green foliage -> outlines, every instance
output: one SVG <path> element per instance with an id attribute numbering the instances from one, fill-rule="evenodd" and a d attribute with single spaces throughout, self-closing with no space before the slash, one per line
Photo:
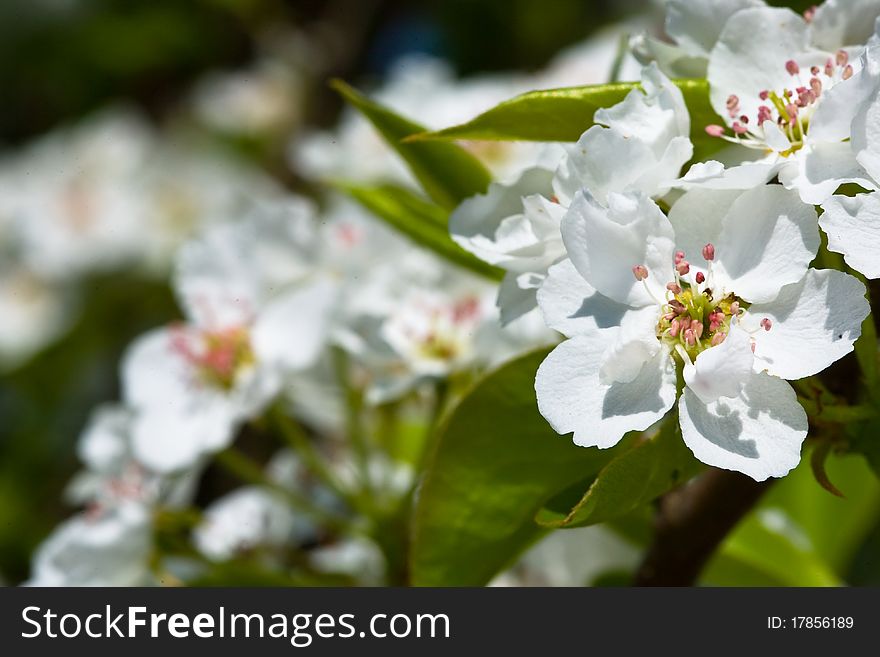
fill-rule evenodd
<path id="1" fill-rule="evenodd" d="M 418 244 L 471 271 L 494 280 L 499 280 L 505 275 L 503 271 L 486 263 L 459 247 L 451 238 L 447 227 L 448 213 L 439 206 L 404 188 L 392 185 L 370 187 L 339 183 L 338 187 L 370 212 Z"/>
<path id="2" fill-rule="evenodd" d="M 372 101 L 342 81 L 336 80 L 331 84 L 345 99 L 368 119 L 386 141 L 405 161 L 428 195 L 441 206 L 451 210 L 466 198 L 486 191 L 492 177 L 482 163 L 464 149 L 454 144 L 433 142 L 407 143 L 402 140 L 411 135 L 425 131 L 424 127 L 417 124 Z M 353 152 L 352 157 L 359 156 Z"/>
<path id="3" fill-rule="evenodd" d="M 678 424 L 677 415 L 673 413 L 666 418 L 663 429 L 650 439 L 641 437 L 630 445 L 625 443 L 613 451 L 617 453 L 600 471 L 574 505 L 566 504 L 568 496 L 564 495 L 550 502 L 535 518 L 540 525 L 555 528 L 569 528 L 585 526 L 624 516 L 642 506 L 698 473 L 703 468 L 682 441 Z"/>
<path id="4" fill-rule="evenodd" d="M 438 140 L 515 140 L 561 142 L 575 142 L 593 123 L 593 114 L 597 109 L 610 106 L 622 101 L 631 90 L 638 87 L 638 83 L 629 82 L 533 91 L 503 102 L 466 123 L 432 132 L 421 133 L 407 140 L 412 144 Z M 707 80 L 701 79 L 682 79 L 673 81 L 681 89 L 691 116 L 691 139 L 695 147 L 694 159 L 700 161 L 723 147 L 725 143 L 706 134 L 704 128 L 707 124 L 721 122 L 709 103 Z"/>
<path id="5" fill-rule="evenodd" d="M 533 387 L 535 374 L 547 351 L 541 350 L 519 358 L 486 377 L 448 414 L 439 430 L 438 446 L 427 468 L 415 512 L 410 576 L 416 585 L 484 585 L 544 531 L 534 520 L 538 512 L 548 525 L 548 512 L 540 510 L 553 498 L 584 498 L 583 505 L 575 507 L 573 522 L 583 524 L 624 514 L 663 491 L 692 471 L 692 457 L 682 455 L 685 446 L 675 447 L 675 435 L 644 441 L 631 437 L 612 450 L 575 447 L 567 436 L 558 436 L 537 411 Z M 647 477 L 647 483 L 640 480 L 632 492 L 624 490 L 632 483 L 625 464 L 633 464 L 633 477 Z"/>

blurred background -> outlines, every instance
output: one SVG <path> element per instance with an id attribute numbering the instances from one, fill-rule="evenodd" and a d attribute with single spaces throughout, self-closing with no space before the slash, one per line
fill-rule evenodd
<path id="1" fill-rule="evenodd" d="M 63 503 L 63 490 L 77 466 L 75 442 L 94 406 L 118 397 L 118 363 L 127 344 L 145 330 L 180 317 L 168 284 L 169 263 L 176 245 L 199 225 L 235 211 L 239 195 L 287 188 L 314 195 L 317 184 L 291 163 L 292 146 L 308 135 L 335 126 L 344 107 L 325 81 L 338 76 L 368 90 L 380 87 L 403 57 L 421 53 L 444 60 L 452 77 L 541 74 L 546 87 L 599 82 L 626 75 L 618 56 L 628 33 L 662 28 L 662 2 L 629 0 L 190 0 L 6 0 L 0 4 L 0 311 L 0 581 L 13 585 L 27 579 L 32 551 L 71 509 Z M 727 565 L 716 563 L 717 583 L 750 583 L 745 575 L 737 580 L 737 563 L 762 568 L 769 554 L 791 570 L 778 583 L 822 582 L 825 567 L 839 582 L 880 585 L 880 503 L 875 482 L 857 457 L 836 462 L 828 469 L 850 499 L 840 501 L 818 487 L 804 468 L 779 486 L 727 547 Z M 75 228 L 89 213 L 65 176 L 72 164 L 94 166 L 92 176 L 116 180 L 126 194 L 108 188 L 109 201 L 150 223 L 106 244 L 75 245 L 53 219 L 56 201 Z M 796 516 L 807 540 L 824 559 L 820 564 L 780 548 L 770 534 L 789 521 L 773 512 L 779 506 Z M 616 544 L 607 545 L 622 568 L 632 557 Z M 8 219 L 25 207 L 31 220 L 23 229 Z M 804 10 L 811 2 L 777 3 Z M 150 236 L 136 231 L 152 225 Z M 60 199 L 52 196 L 64 182 Z"/>

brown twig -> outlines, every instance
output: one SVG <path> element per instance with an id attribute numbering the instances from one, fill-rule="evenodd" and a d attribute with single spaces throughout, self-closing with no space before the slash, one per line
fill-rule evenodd
<path id="1" fill-rule="evenodd" d="M 638 586 L 688 586 L 694 584 L 700 572 L 719 544 L 738 522 L 756 503 L 773 481 L 757 482 L 739 473 L 716 469 L 711 469 L 686 486 L 671 492 L 661 499 L 655 522 L 654 539 L 635 577 L 634 584 Z"/>

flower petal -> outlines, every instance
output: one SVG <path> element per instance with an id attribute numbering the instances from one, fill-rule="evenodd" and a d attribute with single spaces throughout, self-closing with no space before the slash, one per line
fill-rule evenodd
<path id="1" fill-rule="evenodd" d="M 552 172 L 543 168 L 535 167 L 526 170 L 513 184 L 492 183 L 486 193 L 469 198 L 462 202 L 450 216 L 449 227 L 452 238 L 462 247 L 488 263 L 503 266 L 510 260 L 510 251 L 522 247 L 522 240 L 517 240 L 515 234 L 500 235 L 503 222 L 512 217 L 523 217 L 523 197 L 538 194 L 550 196 L 552 189 Z"/>
<path id="2" fill-rule="evenodd" d="M 287 370 L 300 370 L 315 363 L 326 340 L 330 315 L 337 293 L 337 285 L 323 276 L 306 285 L 285 293 L 268 304 L 259 315 L 253 329 L 252 342 L 255 353 L 261 364 L 277 365 Z"/>
<path id="3" fill-rule="evenodd" d="M 828 237 L 828 249 L 838 253 L 842 253 L 847 264 L 871 279 L 880 278 L 880 214 L 880 193 L 868 193 L 853 197 L 833 196 L 822 205 L 824 212 L 819 218 L 819 224 Z"/>
<path id="4" fill-rule="evenodd" d="M 713 160 L 692 165 L 685 175 L 675 181 L 673 186 L 688 190 L 699 188 L 726 190 L 746 190 L 763 184 L 775 177 L 784 162 L 774 153 L 763 160 L 753 161 L 730 167 L 726 167 L 719 162 Z"/>
<path id="5" fill-rule="evenodd" d="M 750 7 L 763 6 L 762 0 L 702 0 L 698 3 L 691 0 L 669 0 L 666 6 L 666 14 L 665 31 L 677 44 L 690 53 L 707 57 L 718 39 L 723 28 L 729 17 L 739 10 Z"/>
<path id="6" fill-rule="evenodd" d="M 711 104 L 718 114 L 730 121 L 726 103 L 731 94 L 739 99 L 739 112 L 755 120 L 761 103 L 759 93 L 765 89 L 780 92 L 793 83 L 784 63 L 793 59 L 803 67 L 823 64 L 828 55 L 811 49 L 808 42 L 809 32 L 807 24 L 801 16 L 786 8 L 756 7 L 741 10 L 733 14 L 725 25 L 711 53 L 708 68 Z"/>
<path id="7" fill-rule="evenodd" d="M 839 271 L 810 269 L 802 281 L 785 286 L 776 299 L 766 304 L 754 304 L 747 313 L 755 324 L 764 318 L 771 320 L 770 331 L 759 330 L 754 333 L 756 370 L 765 370 L 772 375 L 791 380 L 803 378 L 818 373 L 853 350 L 853 343 L 861 335 L 861 324 L 871 310 L 865 296 L 865 286 L 854 277 Z"/>
<path id="8" fill-rule="evenodd" d="M 748 333 L 738 326 L 734 324 L 723 342 L 700 353 L 693 364 L 686 363 L 684 369 L 684 379 L 687 386 L 703 403 L 711 403 L 722 397 L 734 397 L 740 394 L 744 385 L 751 375 L 754 359 Z"/>
<path id="9" fill-rule="evenodd" d="M 810 25 L 812 41 L 817 47 L 833 52 L 845 46 L 852 46 L 864 43 L 873 33 L 875 20 L 880 14 L 880 0 L 826 0 L 817 7 Z"/>
<path id="10" fill-rule="evenodd" d="M 666 351 L 661 351 L 650 361 L 645 364 L 637 377 L 629 383 L 618 383 L 608 386 L 599 381 L 598 371 L 606 344 L 605 338 L 599 334 L 592 336 L 579 336 L 564 342 L 555 348 L 539 368 L 535 383 L 539 410 L 558 433 L 574 432 L 573 441 L 579 446 L 613 447 L 628 431 L 645 429 L 663 417 L 675 402 L 676 393 L 674 364 Z"/>
<path id="11" fill-rule="evenodd" d="M 655 334 L 660 312 L 659 306 L 653 305 L 634 311 L 628 312 L 622 319 L 620 330 L 605 352 L 599 371 L 600 380 L 606 384 L 631 382 L 638 376 L 645 362 L 654 357 L 660 350 L 660 343 Z"/>
<path id="12" fill-rule="evenodd" d="M 716 278 L 728 292 L 734 292 L 745 300 L 758 303 L 772 300 L 784 285 L 799 281 L 805 274 L 819 247 L 818 227 L 814 208 L 801 202 L 796 192 L 787 190 L 779 185 L 768 185 L 746 191 L 732 203 L 716 246 L 716 260 L 713 269 Z"/>
<path id="13" fill-rule="evenodd" d="M 674 203 L 669 212 L 668 218 L 674 229 L 676 250 L 683 251 L 690 265 L 691 276 L 695 276 L 697 272 L 707 273 L 706 262 L 702 257 L 702 249 L 707 243 L 717 244 L 723 227 L 723 220 L 733 202 L 742 192 L 738 190 L 715 190 L 696 188 L 684 194 Z"/>
<path id="14" fill-rule="evenodd" d="M 569 337 L 600 331 L 613 333 L 617 331 L 625 316 L 631 309 L 600 294 L 583 279 L 570 260 L 566 259 L 552 266 L 549 270 L 548 275 L 537 294 L 537 300 L 547 325 Z"/>
<path id="15" fill-rule="evenodd" d="M 728 397 L 706 404 L 690 389 L 686 389 L 679 403 L 680 420 L 683 440 L 699 460 L 711 466 L 741 472 L 759 482 L 771 477 L 782 477 L 799 463 L 801 445 L 807 434 L 808 422 L 806 413 L 797 401 L 795 392 L 787 382 L 764 373 L 753 373 L 737 398 Z"/>
<path id="16" fill-rule="evenodd" d="M 545 279 L 545 275 L 524 273 L 508 272 L 504 277 L 499 287 L 496 304 L 499 309 L 502 327 L 537 308 L 537 293 Z"/>
<path id="17" fill-rule="evenodd" d="M 586 281 L 602 294 L 617 302 L 638 307 L 655 303 L 665 297 L 665 286 L 673 277 L 673 230 L 667 218 L 652 200 L 640 193 L 612 194 L 608 196 L 608 207 L 603 207 L 586 191 L 577 196 L 562 222 L 563 240 L 573 263 Z M 642 283 L 634 278 L 632 268 L 636 265 L 643 265 L 648 268 L 649 278 Z"/>
<path id="18" fill-rule="evenodd" d="M 779 172 L 779 181 L 788 189 L 796 189 L 804 203 L 815 205 L 820 204 L 832 195 L 840 185 L 847 183 L 856 183 L 867 189 L 873 189 L 877 187 L 868 177 L 866 172 L 857 161 L 849 142 L 811 142 L 794 156 Z"/>

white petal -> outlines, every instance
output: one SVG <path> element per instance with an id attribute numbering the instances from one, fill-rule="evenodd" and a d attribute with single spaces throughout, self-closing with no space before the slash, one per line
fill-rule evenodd
<path id="1" fill-rule="evenodd" d="M 798 402 L 794 391 L 786 381 L 762 373 L 751 375 L 740 396 L 733 398 L 726 397 L 709 404 L 703 403 L 693 391 L 686 389 L 679 403 L 680 420 L 683 440 L 699 460 L 709 465 L 746 474 L 757 481 L 762 481 L 770 477 L 782 477 L 799 463 L 801 446 L 808 429 L 807 415 Z"/>
<path id="2" fill-rule="evenodd" d="M 547 325 L 569 337 L 600 331 L 612 333 L 616 332 L 630 308 L 601 295 L 585 281 L 570 260 L 566 259 L 550 268 L 547 277 L 537 295 L 537 300 Z"/>
<path id="3" fill-rule="evenodd" d="M 286 293 L 267 304 L 258 317 L 253 329 L 252 342 L 255 353 L 261 364 L 274 364 L 288 370 L 304 369 L 316 361 L 326 341 L 329 318 L 338 293 L 337 284 L 326 278 L 319 278 L 310 283 Z"/>
<path id="4" fill-rule="evenodd" d="M 636 193 L 610 194 L 607 209 L 585 192 L 578 195 L 563 220 L 562 229 L 563 240 L 573 263 L 586 281 L 602 294 L 617 302 L 638 307 L 651 304 L 665 297 L 665 285 L 673 279 L 673 230 L 667 218 L 651 199 Z M 643 283 L 635 280 L 632 269 L 636 265 L 644 265 L 648 269 L 649 277 L 646 281 L 650 294 Z"/>
<path id="5" fill-rule="evenodd" d="M 129 455 L 129 432 L 131 420 L 131 412 L 122 406 L 110 405 L 98 407 L 92 414 L 88 425 L 78 441 L 77 448 L 77 455 L 91 470 L 108 471 L 120 468 Z"/>
<path id="6" fill-rule="evenodd" d="M 808 138 L 812 140 L 832 142 L 845 140 L 851 137 L 853 122 L 858 112 L 869 99 L 870 95 L 876 90 L 876 82 L 872 82 L 871 67 L 864 66 L 848 80 L 838 82 L 822 93 L 820 100 L 810 120 Z M 864 53 L 862 63 L 867 63 L 865 59 L 869 53 Z"/>
<path id="7" fill-rule="evenodd" d="M 765 302 L 773 299 L 784 285 L 799 281 L 804 275 L 819 246 L 818 225 L 814 208 L 801 202 L 797 194 L 778 185 L 767 185 L 747 191 L 734 201 L 724 221 L 724 226 L 716 244 L 716 260 L 713 270 L 728 292 L 733 292 L 749 302 Z"/>
<path id="8" fill-rule="evenodd" d="M 538 307 L 537 294 L 545 277 L 538 274 L 518 274 L 514 272 L 508 272 L 504 277 L 499 287 L 496 304 L 500 312 L 503 327 Z"/>
<path id="9" fill-rule="evenodd" d="M 740 102 L 740 112 L 755 120 L 758 106 L 762 104 L 758 94 L 764 90 L 780 91 L 793 83 L 784 65 L 793 58 L 803 68 L 814 64 L 822 67 L 827 54 L 812 50 L 808 43 L 808 26 L 802 17 L 787 8 L 756 7 L 742 10 L 732 15 L 725 25 L 710 55 L 708 70 L 711 104 L 721 117 L 728 117 L 726 102 L 730 95 L 736 95 Z"/>
<path id="10" fill-rule="evenodd" d="M 864 43 L 873 33 L 874 21 L 880 14 L 880 0 L 825 0 L 816 10 L 810 25 L 812 41 L 817 47 L 833 52 L 845 46 L 851 46 Z"/>
<path id="11" fill-rule="evenodd" d="M 690 53 L 704 56 L 708 56 L 729 17 L 741 9 L 763 5 L 762 0 L 702 0 L 698 2 L 691 0 L 669 0 L 666 6 L 666 33 L 677 43 Z"/>
<path id="12" fill-rule="evenodd" d="M 836 270 L 810 270 L 802 281 L 784 287 L 777 298 L 770 303 L 753 305 L 748 312 L 752 322 L 757 323 L 767 317 L 772 323 L 769 331 L 759 330 L 754 333 L 755 347 L 755 369 L 768 371 L 772 375 L 791 380 L 798 379 L 816 374 L 853 350 L 853 342 L 861 335 L 861 324 L 870 311 L 863 284 L 854 277 Z"/>
<path id="13" fill-rule="evenodd" d="M 687 190 L 698 188 L 725 190 L 745 190 L 764 184 L 776 176 L 784 161 L 775 153 L 762 160 L 749 162 L 726 168 L 720 162 L 714 161 L 694 164 L 685 175 L 674 182 L 674 186 Z"/>
<path id="14" fill-rule="evenodd" d="M 234 438 L 235 418 L 229 405 L 216 401 L 181 411 L 172 409 L 151 409 L 140 413 L 133 423 L 132 430 L 133 451 L 136 459 L 149 469 L 161 473 L 167 473 L 193 467 L 204 454 L 227 447 Z"/>
<path id="15" fill-rule="evenodd" d="M 638 376 L 645 362 L 654 357 L 660 350 L 660 342 L 655 335 L 661 307 L 653 305 L 626 314 L 622 320 L 620 330 L 603 357 L 599 372 L 600 380 L 606 384 L 631 382 Z"/>
<path id="16" fill-rule="evenodd" d="M 507 240 L 500 239 L 498 234 L 500 226 L 506 218 L 523 215 L 522 197 L 535 194 L 550 195 L 552 191 L 551 183 L 552 172 L 538 167 L 525 170 L 520 178 L 511 185 L 492 183 L 485 194 L 474 196 L 463 201 L 450 216 L 449 227 L 452 238 L 462 247 L 490 264 L 502 264 L 507 260 L 511 245 Z"/>
<path id="17" fill-rule="evenodd" d="M 880 98 L 875 94 L 871 100 L 863 105 L 853 120 L 851 129 L 852 141 L 852 147 L 856 154 L 857 161 L 868 173 L 875 180 L 880 180 Z"/>
<path id="18" fill-rule="evenodd" d="M 700 271 L 706 274 L 706 262 L 702 256 L 703 247 L 708 243 L 717 244 L 723 227 L 723 221 L 731 205 L 742 192 L 738 190 L 713 190 L 696 188 L 681 196 L 670 209 L 668 218 L 674 229 L 676 250 L 683 251 L 690 265 L 690 278 Z"/>
<path id="19" fill-rule="evenodd" d="M 628 431 L 645 429 L 663 417 L 674 403 L 676 395 L 674 364 L 666 351 L 661 351 L 650 361 L 645 364 L 640 373 L 632 382 L 604 385 L 599 381 L 598 370 L 605 348 L 605 339 L 600 334 L 593 336 L 579 336 L 564 342 L 555 348 L 539 368 L 535 383 L 539 410 L 558 433 L 574 432 L 573 441 L 580 446 L 613 447 Z"/>
<path id="20" fill-rule="evenodd" d="M 828 250 L 843 254 L 847 264 L 871 279 L 880 278 L 880 200 L 880 193 L 858 194 L 856 197 L 833 196 L 823 204 L 824 213 L 819 217 L 819 223 L 828 238 Z"/>
<path id="21" fill-rule="evenodd" d="M 128 349 L 121 364 L 121 376 L 125 401 L 134 408 L 145 406 L 166 406 L 188 396 L 192 388 L 192 375 L 184 358 L 173 350 L 173 329 L 162 328 L 151 331 L 136 339 Z"/>
<path id="22" fill-rule="evenodd" d="M 867 172 L 859 165 L 849 142 L 812 142 L 796 153 L 779 172 L 779 180 L 787 189 L 796 189 L 804 203 L 815 205 L 820 204 L 832 195 L 842 183 L 856 183 L 867 189 L 875 188 L 874 183 L 868 179 Z"/>
<path id="23" fill-rule="evenodd" d="M 693 364 L 686 363 L 684 369 L 684 378 L 688 388 L 704 403 L 711 403 L 722 397 L 734 397 L 740 394 L 743 386 L 751 375 L 754 358 L 748 334 L 737 325 L 732 325 L 728 336 L 721 344 L 707 349 L 699 354 Z"/>
<path id="24" fill-rule="evenodd" d="M 791 149 L 791 142 L 777 123 L 771 120 L 767 120 L 760 124 L 763 132 L 765 140 L 768 146 L 776 152 L 782 153 Z"/>

